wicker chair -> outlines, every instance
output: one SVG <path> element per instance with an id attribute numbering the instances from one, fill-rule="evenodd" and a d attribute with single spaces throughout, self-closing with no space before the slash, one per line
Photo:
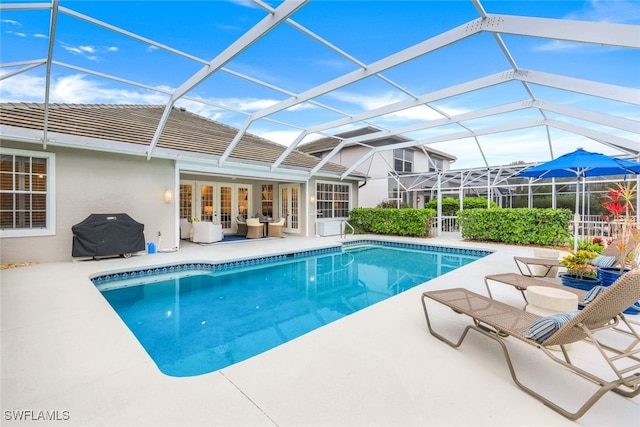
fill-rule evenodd
<path id="1" fill-rule="evenodd" d="M 281 218 L 279 221 L 270 223 L 268 225 L 268 236 L 271 237 L 284 237 L 283 230 L 285 219 Z"/>
<path id="2" fill-rule="evenodd" d="M 580 418 L 609 390 L 630 399 L 640 394 L 640 365 L 638 357 L 640 342 L 640 335 L 622 312 L 640 299 L 640 270 L 636 269 L 624 275 L 580 311 L 552 316 L 542 317 L 475 293 L 463 288 L 448 289 L 424 292 L 422 296 L 423 309 L 429 331 L 436 338 L 455 348 L 460 346 L 471 329 L 497 342 L 501 347 L 515 384 L 529 394 L 562 415 L 573 420 Z M 558 363 L 584 379 L 601 386 L 582 405 L 576 412 L 571 412 L 520 382 L 506 343 L 508 336 L 529 344 L 534 351 L 540 350 L 554 362 Z M 437 302 L 450 308 L 456 313 L 468 316 L 471 320 L 458 338 L 450 339 L 434 330 L 427 309 L 427 300 Z M 586 339 L 592 344 L 585 348 L 594 350 L 594 355 L 604 358 L 601 369 L 607 366 L 610 372 L 607 379 L 598 376 L 592 366 L 576 366 L 568 357 L 565 345 Z M 620 336 L 615 348 L 609 344 L 612 331 Z M 556 356 L 550 347 L 555 345 L 560 347 L 563 357 Z M 604 332 L 605 342 L 599 340 L 600 332 Z M 442 321 L 447 324 L 447 329 L 451 330 L 451 322 Z M 553 387 L 562 387 L 562 383 Z M 537 335 L 541 330 L 543 335 Z"/>
<path id="3" fill-rule="evenodd" d="M 248 218 L 246 221 L 247 230 L 246 237 L 249 238 L 260 238 L 264 237 L 264 227 L 262 223 L 260 223 L 259 219 L 255 218 Z"/>
<path id="4" fill-rule="evenodd" d="M 238 216 L 236 220 L 237 224 L 237 228 L 236 235 L 245 236 L 247 235 L 247 224 L 244 218 L 245 217 Z"/>

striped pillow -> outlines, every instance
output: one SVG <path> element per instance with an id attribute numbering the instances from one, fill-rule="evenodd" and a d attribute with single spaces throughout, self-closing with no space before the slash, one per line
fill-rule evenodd
<path id="1" fill-rule="evenodd" d="M 557 331 L 579 313 L 579 311 L 573 312 L 565 312 L 543 317 L 535 321 L 531 326 L 526 336 L 526 337 L 539 343 L 543 343 Z"/>
<path id="2" fill-rule="evenodd" d="M 595 286 L 585 294 L 584 299 L 584 303 L 586 304 L 591 302 L 603 292 L 608 288 L 600 285 L 596 285 L 598 286 Z"/>
<path id="3" fill-rule="evenodd" d="M 590 264 L 599 267 L 611 267 L 615 264 L 616 260 L 616 257 L 612 256 L 605 256 L 601 255 L 589 261 Z"/>

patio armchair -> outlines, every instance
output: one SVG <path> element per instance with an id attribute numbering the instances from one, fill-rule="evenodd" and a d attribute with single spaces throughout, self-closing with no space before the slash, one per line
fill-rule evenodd
<path id="1" fill-rule="evenodd" d="M 254 238 L 260 238 L 264 237 L 264 227 L 262 223 L 260 223 L 259 219 L 255 218 L 247 218 L 246 222 L 247 228 L 247 232 L 246 237 L 251 239 Z"/>
<path id="2" fill-rule="evenodd" d="M 223 235 L 222 228 L 221 224 L 214 224 L 211 222 L 202 221 L 202 222 L 192 222 L 193 232 L 192 242 L 196 243 L 212 243 L 217 242 L 223 240 Z"/>
<path id="3" fill-rule="evenodd" d="M 271 237 L 284 237 L 283 231 L 285 220 L 284 218 L 280 218 L 277 222 L 272 222 L 268 224 L 268 236 Z"/>
<path id="4" fill-rule="evenodd" d="M 237 224 L 237 228 L 236 235 L 245 236 L 247 235 L 247 224 L 245 218 L 242 216 L 238 216 L 236 220 Z"/>
<path id="5" fill-rule="evenodd" d="M 630 399 L 640 394 L 640 365 L 638 356 L 640 336 L 622 312 L 640 298 L 640 270 L 634 270 L 624 275 L 581 310 L 542 317 L 475 293 L 463 288 L 448 289 L 423 292 L 422 304 L 429 332 L 438 339 L 455 348 L 460 346 L 471 329 L 497 342 L 501 347 L 510 371 L 512 379 L 518 387 L 562 415 L 572 420 L 580 418 L 609 390 Z M 540 350 L 554 362 L 559 364 L 586 380 L 600 386 L 582 405 L 576 412 L 572 412 L 521 382 L 517 375 L 508 347 L 519 344 L 514 339 L 526 343 L 535 351 Z M 454 313 L 468 316 L 471 321 L 457 339 L 452 340 L 435 331 L 427 307 L 427 301 L 437 302 L 452 309 Z M 566 345 L 587 339 L 585 350 L 593 350 L 593 356 L 604 359 L 602 364 L 593 365 L 595 359 L 590 361 L 591 366 L 578 366 L 569 360 Z M 612 333 L 616 333 L 616 348 L 609 344 Z M 559 346 L 563 356 L 556 355 L 550 346 Z M 601 377 L 603 369 L 609 370 L 608 379 Z M 606 343 L 601 340 L 601 333 L 608 339 Z M 557 387 L 563 387 L 562 381 L 558 381 Z M 446 322 L 450 330 L 452 322 Z M 570 390 L 577 390 L 581 388 L 575 387 Z M 582 362 L 588 359 L 580 358 Z"/>
<path id="6" fill-rule="evenodd" d="M 192 225 L 190 221 L 186 218 L 181 218 L 179 223 L 180 225 L 180 238 L 184 240 L 188 240 L 191 239 L 192 229 Z"/>

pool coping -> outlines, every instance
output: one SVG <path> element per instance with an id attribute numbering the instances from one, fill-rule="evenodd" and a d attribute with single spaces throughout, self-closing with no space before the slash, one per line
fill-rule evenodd
<path id="1" fill-rule="evenodd" d="M 402 242 L 367 238 L 368 239 L 352 240 L 326 247 L 253 257 L 245 257 L 237 259 L 217 262 L 213 261 L 203 261 L 183 262 L 154 266 L 138 270 L 121 270 L 92 274 L 89 278 L 101 291 L 104 285 L 116 281 L 142 278 L 159 275 L 174 274 L 185 272 L 207 271 L 214 272 L 227 269 L 256 266 L 267 263 L 329 253 L 336 252 L 348 247 L 364 245 L 374 245 L 419 250 L 428 250 L 434 252 L 461 254 L 475 256 L 486 256 L 494 252 L 489 250 L 464 248 L 430 244 Z"/>

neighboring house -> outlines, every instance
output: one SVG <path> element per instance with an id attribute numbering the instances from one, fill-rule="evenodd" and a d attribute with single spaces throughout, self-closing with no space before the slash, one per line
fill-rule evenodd
<path id="1" fill-rule="evenodd" d="M 424 189 L 415 187 L 420 180 L 420 173 L 449 170 L 451 163 L 455 161 L 456 157 L 433 149 L 427 146 L 414 147 L 383 150 L 368 158 L 368 160 L 357 166 L 356 171 L 368 177 L 366 181 L 361 185 L 358 193 L 359 207 L 374 207 L 384 201 L 403 203 L 411 207 L 424 207 Z M 337 163 L 347 168 L 351 167 L 364 156 L 374 148 L 410 141 L 407 137 L 395 135 L 362 141 L 366 136 L 381 131 L 374 127 L 365 127 L 336 135 L 336 137 L 323 138 L 298 146 L 299 150 L 323 159 L 342 141 L 346 139 L 358 139 L 362 142 L 342 148 L 330 161 Z"/>
<path id="2" fill-rule="evenodd" d="M 238 130 L 178 108 L 173 108 L 156 144 L 151 144 L 164 110 L 165 105 L 96 105 L 50 104 L 45 127 L 45 104 L 23 103 L 1 103 L 0 108 L 0 245 L 3 263 L 59 261 L 71 259 L 72 239 L 71 227 L 93 213 L 126 213 L 145 226 L 145 239 L 161 248 L 179 247 L 179 218 L 186 218 L 221 223 L 225 233 L 235 233 L 237 215 L 253 216 L 257 213 L 286 218 L 284 232 L 306 236 L 317 234 L 316 216 L 324 223 L 340 223 L 357 204 L 358 182 L 364 178 L 354 173 L 341 180 L 346 168 L 329 162 L 311 176 L 310 172 L 318 163 L 318 159 L 294 149 L 277 168 L 271 168 L 286 147 L 247 133 L 233 146 Z"/>

